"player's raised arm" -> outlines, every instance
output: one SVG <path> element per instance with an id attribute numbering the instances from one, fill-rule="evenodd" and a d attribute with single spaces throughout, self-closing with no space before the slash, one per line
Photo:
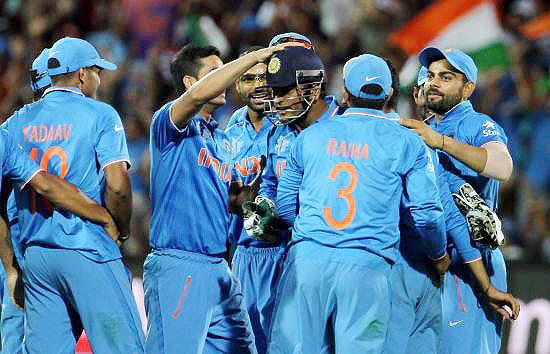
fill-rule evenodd
<path id="1" fill-rule="evenodd" d="M 182 78 L 183 84 L 186 89 L 184 93 L 178 98 L 174 102 L 171 108 L 170 115 L 172 121 L 178 128 L 183 129 L 196 113 L 198 113 L 204 104 L 223 93 L 224 90 L 231 85 L 245 72 L 253 66 L 268 59 L 273 53 L 282 50 L 291 44 L 281 44 L 273 47 L 264 48 L 245 55 L 222 66 L 212 71 L 198 81 L 193 77 L 187 75 Z M 210 56 L 201 60 L 215 60 L 217 56 Z"/>

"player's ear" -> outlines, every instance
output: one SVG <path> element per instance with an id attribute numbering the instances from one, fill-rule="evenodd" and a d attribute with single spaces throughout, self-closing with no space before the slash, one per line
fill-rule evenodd
<path id="1" fill-rule="evenodd" d="M 463 92 L 462 96 L 463 100 L 467 99 L 472 95 L 474 91 L 476 86 L 475 85 L 473 82 L 468 81 L 464 86 Z"/>
<path id="2" fill-rule="evenodd" d="M 416 104 L 418 104 L 419 89 L 417 85 L 413 86 L 413 88 L 412 95 Z"/>
<path id="3" fill-rule="evenodd" d="M 186 90 L 187 91 L 194 83 L 198 81 L 197 79 L 191 76 L 187 75 L 186 74 L 183 78 L 183 84 Z"/>
<path id="4" fill-rule="evenodd" d="M 342 87 L 342 101 L 341 103 L 343 107 L 352 107 L 349 104 L 349 94 L 345 88 L 346 87 Z"/>

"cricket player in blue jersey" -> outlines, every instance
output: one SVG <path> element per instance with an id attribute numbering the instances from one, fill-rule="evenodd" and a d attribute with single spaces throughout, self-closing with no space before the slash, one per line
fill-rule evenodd
<path id="1" fill-rule="evenodd" d="M 272 128 L 268 135 L 268 149 L 266 166 L 262 176 L 262 180 L 259 191 L 254 203 L 246 203 L 242 205 L 245 210 L 245 227 L 250 235 L 256 238 L 264 239 L 284 244 L 288 240 L 289 234 L 286 228 L 273 235 L 274 228 L 269 222 L 265 215 L 273 214 L 278 182 L 287 164 L 287 156 L 291 146 L 299 133 L 315 123 L 330 119 L 340 112 L 340 107 L 334 96 L 325 96 L 326 76 L 324 66 L 320 58 L 313 50 L 301 46 L 289 48 L 272 56 L 269 61 L 267 71 L 267 86 L 269 90 L 269 96 L 266 100 L 266 114 L 270 115 L 277 126 Z M 267 228 L 272 231 L 265 232 Z"/>
<path id="2" fill-rule="evenodd" d="M 232 116 L 225 131 L 230 143 L 232 154 L 234 181 L 232 179 L 230 196 L 236 195 L 234 189 L 252 185 L 258 185 L 260 175 L 262 171 L 262 156 L 267 156 L 267 135 L 273 124 L 263 113 L 264 107 L 262 99 L 266 95 L 262 89 L 266 83 L 266 73 L 267 67 L 265 63 L 258 63 L 239 77 L 235 84 L 237 92 L 246 105 L 235 112 Z M 273 247 L 272 243 L 262 242 L 254 239 L 247 234 L 244 228 L 241 208 L 238 204 L 232 216 L 229 231 L 230 242 L 237 246 L 232 261 L 232 271 L 239 280 L 254 335 L 257 351 L 262 354 L 266 352 L 266 336 L 265 331 L 270 320 L 271 308 L 271 301 L 274 290 L 275 280 L 278 276 L 279 264 L 282 257 L 278 247 Z M 246 50 L 241 56 L 262 48 L 257 45 Z M 235 204 L 233 200 L 230 205 Z"/>
<path id="3" fill-rule="evenodd" d="M 451 191 L 459 191 L 463 196 L 469 192 L 457 184 L 469 183 L 490 209 L 495 210 L 497 206 L 499 181 L 506 181 L 512 173 L 512 160 L 506 146 L 507 140 L 506 135 L 500 126 L 489 117 L 474 110 L 469 99 L 475 88 L 477 77 L 477 69 L 473 60 L 468 56 L 459 50 L 427 47 L 419 55 L 421 64 L 428 69 L 428 79 L 424 85 L 427 100 L 426 105 L 429 110 L 436 114 L 430 121 L 430 125 L 418 121 L 402 120 L 402 124 L 416 131 L 429 146 L 438 150 L 439 160 L 446 173 L 454 175 L 457 179 L 447 179 Z M 473 278 L 464 265 L 457 263 L 450 268 L 450 280 L 445 283 L 444 296 L 444 319 L 442 353 L 495 353 L 499 351 L 503 317 L 515 319 L 517 311 L 510 313 L 502 308 L 492 311 L 484 311 L 488 301 L 483 296 L 487 289 L 478 289 Z M 495 238 L 482 240 L 478 243 L 484 263 L 494 287 L 503 292 L 507 290 L 506 269 L 502 253 L 496 247 L 503 242 L 502 233 L 494 233 Z"/>
<path id="4" fill-rule="evenodd" d="M 2 308 L 0 320 L 0 335 L 2 342 L 2 350 L 6 353 L 21 353 L 22 351 L 24 332 L 24 313 L 18 309 L 12 301 L 7 290 L 2 295 Z M 49 48 L 45 48 L 35 59 L 32 64 L 30 72 L 30 85 L 33 92 L 34 100 L 39 99 L 46 88 L 51 87 L 51 80 L 47 72 L 47 64 L 49 52 Z M 19 240 L 20 234 L 18 222 L 17 210 L 14 197 L 12 192 L 8 200 L 7 214 L 13 249 L 19 266 L 23 269 L 23 253 Z M 2 278 L 5 279 L 2 267 Z M 7 288 L 3 280 L 4 289 Z"/>
<path id="5" fill-rule="evenodd" d="M 179 97 L 163 106 L 154 114 L 150 133 L 151 169 L 151 203 L 152 213 L 150 243 L 153 249 L 145 261 L 144 270 L 145 301 L 148 320 L 146 353 L 180 353 L 183 347 L 186 353 L 256 353 L 254 339 L 239 283 L 229 269 L 224 257 L 227 251 L 230 216 L 228 206 L 229 183 L 232 175 L 231 145 L 224 132 L 218 129 L 211 115 L 216 108 L 225 103 L 225 90 L 251 68 L 267 59 L 274 53 L 283 49 L 286 44 L 251 52 L 223 66 L 217 48 L 188 45 L 176 53 L 171 64 L 172 75 Z"/>
<path id="6" fill-rule="evenodd" d="M 291 240 L 278 288 L 269 342 L 268 353 L 381 353 L 390 319 L 390 269 L 397 259 L 400 203 L 404 192 L 408 194 L 412 218 L 421 236 L 422 242 L 438 273 L 445 273 L 449 260 L 445 247 L 444 219 L 441 204 L 438 199 L 433 165 L 426 147 L 415 135 L 402 128 L 381 110 L 392 94 L 390 70 L 383 59 L 369 54 L 364 54 L 347 62 L 344 68 L 344 89 L 343 100 L 349 108 L 342 115 L 312 126 L 301 133 L 294 142 L 277 190 L 277 213 L 280 218 L 293 226 Z"/>
<path id="7" fill-rule="evenodd" d="M 119 116 L 111 106 L 87 97 L 94 97 L 100 84 L 99 72 L 103 69 L 114 70 L 117 66 L 103 59 L 92 45 L 82 39 L 66 37 L 57 41 L 50 50 L 48 60 L 48 73 L 52 80 L 52 86 L 44 91 L 42 99 L 15 112 L 4 126 L 24 149 L 44 170 L 48 170 L 73 183 L 94 201 L 105 205 L 117 224 L 122 236 L 115 241 L 106 235 L 101 227 L 67 212 L 53 208 L 49 201 L 28 190 L 16 191 L 15 195 L 21 231 L 21 242 L 25 250 L 24 262 L 25 298 L 25 350 L 29 353 L 67 351 L 73 350 L 77 339 L 85 328 L 93 350 L 97 352 L 142 353 L 144 340 L 136 304 L 132 294 L 128 277 L 117 243 L 127 238 L 131 211 L 131 190 L 127 169 L 129 159 L 123 127 Z M 96 295 L 101 288 L 101 296 Z"/>
<path id="8" fill-rule="evenodd" d="M 418 243 L 418 236 L 408 214 L 408 209 L 402 208 L 400 228 L 401 233 L 400 252 L 401 256 L 392 270 L 392 298 L 391 321 L 386 340 L 384 353 L 440 353 L 440 348 L 442 328 L 442 305 L 440 292 L 433 277 L 431 269 L 427 267 L 424 253 Z M 447 182 L 447 175 L 439 163 L 435 150 L 430 149 L 436 172 L 437 185 L 445 216 L 447 235 L 450 255 L 457 252 L 461 260 L 470 270 L 483 289 L 487 289 L 487 299 L 494 309 L 499 309 L 506 305 L 515 311 L 519 310 L 517 301 L 509 294 L 503 293 L 493 288 L 482 262 L 479 250 L 471 244 L 467 225 L 463 216 L 453 201 Z M 433 114 L 425 109 L 425 96 L 423 85 L 427 78 L 427 69 L 422 66 L 413 92 L 419 115 L 423 119 L 426 114 Z M 392 83 L 398 82 L 398 78 L 392 74 Z M 392 85 L 394 90 L 398 90 L 398 84 Z M 408 204 L 405 196 L 403 205 Z M 386 108 L 395 109 L 388 104 Z M 456 256 L 455 262 L 459 262 Z"/>

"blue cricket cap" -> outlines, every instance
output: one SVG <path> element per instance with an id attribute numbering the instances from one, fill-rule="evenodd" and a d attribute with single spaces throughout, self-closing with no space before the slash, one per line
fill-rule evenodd
<path id="1" fill-rule="evenodd" d="M 298 46 L 293 47 L 289 47 L 272 55 L 269 60 L 266 74 L 267 86 L 272 87 L 282 87 L 297 86 L 297 72 L 301 70 L 324 70 L 324 66 L 319 56 L 313 50 Z"/>
<path id="2" fill-rule="evenodd" d="M 377 56 L 370 54 L 363 54 L 347 61 L 343 68 L 344 84 L 349 93 L 354 96 L 359 98 L 374 99 L 382 99 L 388 96 L 390 93 L 392 82 L 391 72 L 385 60 Z M 380 94 L 373 94 L 365 92 L 364 88 L 370 85 L 378 85 L 381 89 Z"/>
<path id="3" fill-rule="evenodd" d="M 423 67 L 428 68 L 431 63 L 438 60 L 445 59 L 448 61 L 451 66 L 466 76 L 469 81 L 476 83 L 477 79 L 477 68 L 473 59 L 462 51 L 454 48 L 442 50 L 436 47 L 426 47 L 419 54 L 419 60 Z"/>
<path id="4" fill-rule="evenodd" d="M 53 84 L 49 75 L 47 66 L 49 53 L 49 48 L 45 48 L 34 60 L 31 67 L 31 75 L 30 84 L 33 92 L 37 91 Z"/>
<path id="5" fill-rule="evenodd" d="M 114 70 L 118 67 L 115 64 L 100 57 L 99 53 L 93 45 L 86 41 L 79 38 L 65 37 L 55 42 L 50 50 L 48 64 L 48 72 L 50 76 L 53 76 L 77 71 L 79 68 L 97 66 L 103 69 L 110 70 Z M 59 62 L 59 66 L 52 65 L 51 59 L 55 59 Z"/>
<path id="6" fill-rule="evenodd" d="M 417 81 L 417 86 L 422 86 L 427 80 L 428 70 L 425 66 L 421 66 L 421 67 L 418 74 Z"/>
<path id="7" fill-rule="evenodd" d="M 285 33 L 279 34 L 273 37 L 269 43 L 269 47 L 271 47 L 277 44 L 283 40 L 285 41 L 283 42 L 288 42 L 294 40 L 305 42 L 312 46 L 312 44 L 311 40 L 307 37 L 301 34 L 294 32 L 289 32 Z"/>

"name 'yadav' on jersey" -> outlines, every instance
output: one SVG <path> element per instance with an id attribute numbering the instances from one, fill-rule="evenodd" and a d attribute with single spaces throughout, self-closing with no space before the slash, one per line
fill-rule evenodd
<path id="1" fill-rule="evenodd" d="M 150 240 L 151 246 L 156 249 L 177 249 L 209 255 L 220 255 L 225 252 L 229 224 L 228 193 L 232 170 L 230 159 L 231 145 L 224 132 L 216 128 L 218 124 L 212 119 L 209 123 L 199 115 L 195 116 L 184 129 L 177 128 L 170 119 L 171 101 L 155 112 L 151 126 L 150 142 L 151 164 L 151 202 L 152 214 Z"/>
<path id="2" fill-rule="evenodd" d="M 84 96 L 78 88 L 56 86 L 46 90 L 41 100 L 25 106 L 16 112 L 3 125 L 30 156 L 41 168 L 70 182 L 95 201 L 102 204 L 105 181 L 102 168 L 112 163 L 123 161 L 129 163 L 129 159 L 123 126 L 118 113 L 109 105 Z M 102 227 L 63 210 L 55 209 L 49 201 L 28 188 L 14 194 L 19 211 L 19 220 L 21 228 L 21 241 L 24 246 L 35 244 L 77 250 L 87 257 L 99 261 L 105 261 L 120 258 L 121 254 L 118 248 L 106 234 Z"/>

